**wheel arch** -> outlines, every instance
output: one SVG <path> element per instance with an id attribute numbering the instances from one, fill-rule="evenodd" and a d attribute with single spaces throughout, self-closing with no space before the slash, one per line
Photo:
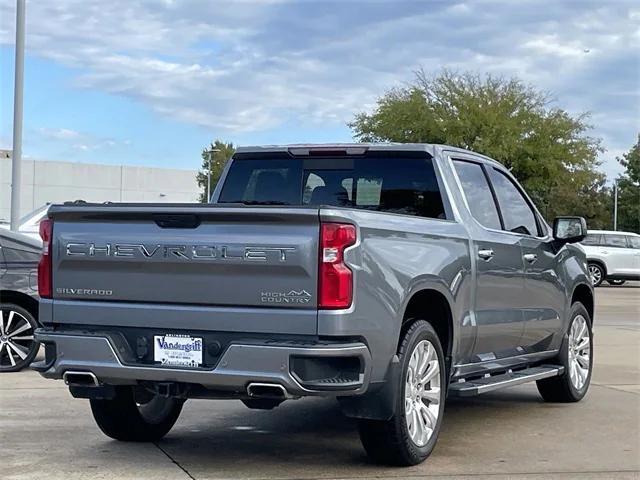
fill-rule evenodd
<path id="1" fill-rule="evenodd" d="M 429 321 L 439 338 L 445 354 L 445 363 L 449 372 L 450 370 L 454 340 L 454 330 L 452 302 L 446 294 L 451 292 L 438 282 L 431 282 L 427 285 L 423 284 L 408 295 L 404 308 L 398 309 L 402 314 L 402 321 L 396 345 L 397 353 L 405 333 L 416 320 L 424 320 Z M 379 390 L 365 393 L 359 396 L 339 397 L 342 412 L 348 417 L 375 420 L 388 420 L 395 414 L 400 378 L 400 365 L 396 354 L 389 365 L 386 381 Z"/>
<path id="2" fill-rule="evenodd" d="M 593 326 L 595 312 L 594 297 L 592 287 L 589 286 L 583 283 L 576 285 L 572 293 L 571 301 L 571 305 L 575 304 L 576 302 L 580 302 L 586 309 L 589 314 L 591 321 Z"/>
<path id="3" fill-rule="evenodd" d="M 0 290 L 0 295 L 1 303 L 9 303 L 14 304 L 20 306 L 24 308 L 32 314 L 38 322 L 38 301 L 34 298 L 24 293 L 13 290 Z"/>
<path id="4" fill-rule="evenodd" d="M 450 364 L 453 349 L 454 337 L 453 312 L 449 299 L 442 292 L 437 289 L 427 287 L 417 291 L 412 294 L 407 303 L 404 311 L 400 334 L 397 344 L 398 349 L 404 333 L 416 319 L 420 319 L 428 321 L 432 325 L 440 340 L 444 351 L 447 363 Z"/>
<path id="5" fill-rule="evenodd" d="M 600 266 L 603 270 L 604 275 L 603 280 L 605 280 L 608 273 L 607 268 L 605 263 L 602 259 L 598 258 L 588 258 L 587 260 L 587 264 L 594 263 Z"/>

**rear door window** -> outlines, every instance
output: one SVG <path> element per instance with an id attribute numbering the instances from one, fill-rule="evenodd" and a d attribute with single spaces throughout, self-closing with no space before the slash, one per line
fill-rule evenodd
<path id="1" fill-rule="evenodd" d="M 627 247 L 626 236 L 622 235 L 610 234 L 604 234 L 604 242 L 606 246 L 611 247 L 618 247 L 625 248 Z"/>
<path id="2" fill-rule="evenodd" d="M 256 159 L 234 159 L 220 194 L 219 203 L 241 203 L 253 205 L 297 205 L 346 207 L 441 219 L 447 219 L 433 163 L 431 157 L 375 157 Z"/>
<path id="3" fill-rule="evenodd" d="M 498 230 L 502 230 L 499 214 L 487 179 L 481 164 L 459 160 L 454 160 L 454 165 L 462 186 L 463 192 L 472 215 L 484 227 Z"/>

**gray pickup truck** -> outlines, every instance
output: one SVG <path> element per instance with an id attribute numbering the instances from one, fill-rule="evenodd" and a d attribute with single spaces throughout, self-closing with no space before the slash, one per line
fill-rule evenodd
<path id="1" fill-rule="evenodd" d="M 574 245 L 586 235 L 586 222 L 580 217 L 559 217 L 550 228 L 517 182 L 502 165 L 482 155 L 446 146 L 418 144 L 337 144 L 240 148 L 226 167 L 209 204 L 70 204 L 53 206 L 41 229 L 45 250 L 39 267 L 40 323 L 36 338 L 45 346 L 45 360 L 31 365 L 47 378 L 64 379 L 74 397 L 89 399 L 95 420 L 106 436 L 125 441 L 155 441 L 169 432 L 188 398 L 239 399 L 250 408 L 272 409 L 285 400 L 309 396 L 336 396 L 346 416 L 357 418 L 363 446 L 373 460 L 399 465 L 417 464 L 429 456 L 439 435 L 447 396 L 469 396 L 534 380 L 545 401 L 576 402 L 585 395 L 591 379 L 594 297 L 583 251 Z"/>

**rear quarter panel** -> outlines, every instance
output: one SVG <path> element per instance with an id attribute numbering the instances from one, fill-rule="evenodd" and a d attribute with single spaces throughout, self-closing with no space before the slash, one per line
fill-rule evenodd
<path id="1" fill-rule="evenodd" d="M 405 309 L 413 294 L 424 289 L 432 289 L 444 294 L 452 308 L 454 339 L 453 352 L 465 351 L 461 346 L 473 338 L 471 330 L 467 331 L 465 319 L 470 308 L 472 281 L 468 235 L 465 227 L 457 222 L 358 210 L 322 209 L 320 215 L 323 222 L 351 222 L 358 226 L 358 242 L 345 252 L 345 260 L 354 273 L 354 299 L 350 309 L 337 311 L 320 311 L 318 315 L 318 335 L 327 335 L 364 336 L 371 351 L 373 362 L 373 382 L 383 380 L 389 363 L 396 351 Z"/>

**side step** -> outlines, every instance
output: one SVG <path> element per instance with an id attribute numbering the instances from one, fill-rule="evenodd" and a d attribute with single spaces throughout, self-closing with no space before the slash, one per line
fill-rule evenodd
<path id="1" fill-rule="evenodd" d="M 516 371 L 508 371 L 507 373 L 485 377 L 467 381 L 460 381 L 450 384 L 448 394 L 453 397 L 466 397 L 473 396 L 503 388 L 509 387 L 547 378 L 562 375 L 565 367 L 556 365 L 542 365 L 544 366 L 534 367 Z"/>

